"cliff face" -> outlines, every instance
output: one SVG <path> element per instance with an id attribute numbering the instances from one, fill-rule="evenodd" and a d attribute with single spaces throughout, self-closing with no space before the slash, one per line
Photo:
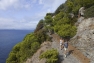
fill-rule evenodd
<path id="1" fill-rule="evenodd" d="M 90 59 L 91 63 L 94 63 L 94 18 L 92 18 L 84 19 L 84 17 L 80 17 L 77 22 L 76 24 L 77 26 L 77 33 L 70 41 L 71 44 L 81 51 L 84 55 Z"/>

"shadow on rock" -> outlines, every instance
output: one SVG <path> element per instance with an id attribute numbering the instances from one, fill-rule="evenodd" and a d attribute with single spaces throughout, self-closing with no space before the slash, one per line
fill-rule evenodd
<path id="1" fill-rule="evenodd" d="M 73 53 L 74 50 L 70 50 L 67 55 L 68 56 Z"/>
<path id="2" fill-rule="evenodd" d="M 58 63 L 60 63 L 64 60 L 64 56 L 63 55 L 59 55 L 58 58 L 58 60 L 59 58 Z"/>

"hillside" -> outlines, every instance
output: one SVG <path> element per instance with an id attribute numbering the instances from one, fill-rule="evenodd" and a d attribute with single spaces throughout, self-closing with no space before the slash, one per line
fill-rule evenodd
<path id="1" fill-rule="evenodd" d="M 26 35 L 22 42 L 21 42 L 14 46 L 12 50 L 9 55 L 9 56 L 6 61 L 6 63 L 25 63 L 23 62 L 30 63 L 37 63 L 37 61 L 39 61 L 38 63 L 46 63 L 44 62 L 53 63 L 76 63 L 74 62 L 83 63 L 93 63 L 94 61 L 94 50 L 93 52 L 94 48 L 94 30 L 94 13 L 93 15 L 94 8 L 94 1 L 92 0 L 67 0 L 67 1 L 59 6 L 54 13 L 47 13 L 45 17 L 44 15 L 44 19 L 41 19 L 37 25 L 37 26 L 34 32 Z M 65 38 L 63 39 L 68 40 L 69 44 L 69 53 L 70 53 L 67 58 L 64 58 L 63 52 L 64 51 L 59 49 L 59 41 L 60 37 Z M 47 59 L 43 59 L 42 61 L 42 58 L 46 58 Z M 42 46 L 40 45 L 45 44 Z M 36 59 L 35 61 L 33 60 Z M 40 58 L 41 60 L 39 60 Z M 52 49 L 53 48 L 55 49 Z M 53 50 L 50 50 L 51 49 Z M 32 61 L 34 62 L 31 62 Z"/>
<path id="2" fill-rule="evenodd" d="M 52 34 L 54 35 L 50 35 L 54 38 L 52 40 L 54 41 L 50 42 L 43 42 L 45 43 L 41 44 L 41 48 L 30 58 L 25 62 L 28 63 L 46 63 L 46 59 L 45 58 L 40 60 L 39 56 L 44 52 L 53 48 L 57 50 L 59 53 L 58 58 L 58 60 L 59 58 L 58 63 L 76 63 L 74 62 L 79 63 L 89 63 L 90 60 L 85 56 L 76 48 L 71 45 L 70 44 L 68 50 L 69 48 L 69 53 L 66 59 L 64 56 L 64 50 L 61 50 L 59 45 L 59 41 L 60 37 L 56 34 Z M 78 55 L 78 53 L 79 53 L 79 54 Z"/>

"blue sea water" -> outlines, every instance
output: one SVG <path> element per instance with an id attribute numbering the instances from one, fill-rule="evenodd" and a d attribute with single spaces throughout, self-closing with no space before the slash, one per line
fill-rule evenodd
<path id="1" fill-rule="evenodd" d="M 26 35 L 27 34 L 33 32 L 32 30 L 0 30 L 0 63 L 6 63 L 6 59 L 7 59 L 9 54 L 13 47 L 14 46 L 18 43 L 21 42 Z"/>

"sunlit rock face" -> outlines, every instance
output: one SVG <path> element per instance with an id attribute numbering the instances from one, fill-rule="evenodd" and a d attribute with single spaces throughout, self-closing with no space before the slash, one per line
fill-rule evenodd
<path id="1" fill-rule="evenodd" d="M 77 26 L 77 33 L 70 41 L 70 43 L 82 52 L 86 57 L 90 58 L 91 62 L 92 63 L 94 63 L 94 17 L 92 18 L 84 19 L 84 17 L 80 17 L 79 19 L 78 17 L 78 20 L 76 24 Z"/>

